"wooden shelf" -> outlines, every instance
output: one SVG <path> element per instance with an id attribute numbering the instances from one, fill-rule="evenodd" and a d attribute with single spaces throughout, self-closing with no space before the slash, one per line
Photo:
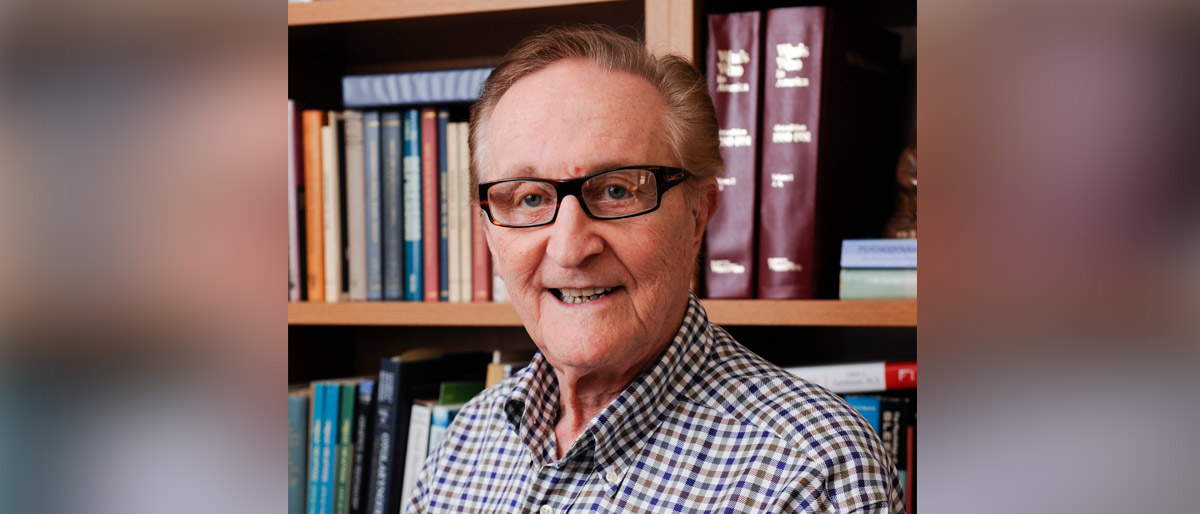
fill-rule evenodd
<path id="1" fill-rule="evenodd" d="M 439 16 L 515 10 L 581 4 L 601 3 L 614 0 L 328 0 L 303 3 L 288 3 L 288 26 L 327 24 Z"/>
<path id="2" fill-rule="evenodd" d="M 915 327 L 917 323 L 917 302 L 905 300 L 872 300 L 850 301 L 827 300 L 704 300 L 704 304 L 711 320 L 722 325 L 803 326 L 852 326 Z M 288 304 L 288 325 L 423 326 L 521 326 L 521 321 L 510 304 L 481 303 L 460 304 L 411 302 L 367 302 L 319 303 L 293 302 Z"/>

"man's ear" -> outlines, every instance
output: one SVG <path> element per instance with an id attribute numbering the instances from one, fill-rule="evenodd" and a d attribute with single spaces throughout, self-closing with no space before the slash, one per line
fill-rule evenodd
<path id="1" fill-rule="evenodd" d="M 709 177 L 701 180 L 697 185 L 698 193 L 691 206 L 692 212 L 695 222 L 693 238 L 694 249 L 698 252 L 702 242 L 707 224 L 711 219 L 719 205 L 719 197 L 717 184 L 715 178 Z"/>

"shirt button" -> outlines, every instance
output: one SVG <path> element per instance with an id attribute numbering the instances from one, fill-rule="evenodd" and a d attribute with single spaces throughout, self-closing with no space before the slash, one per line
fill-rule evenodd
<path id="1" fill-rule="evenodd" d="M 605 480 L 611 484 L 615 485 L 619 477 L 617 472 L 613 469 L 609 469 L 606 473 Z"/>
<path id="2" fill-rule="evenodd" d="M 553 514 L 553 509 L 551 506 L 547 505 L 543 505 L 539 510 L 539 514 Z"/>

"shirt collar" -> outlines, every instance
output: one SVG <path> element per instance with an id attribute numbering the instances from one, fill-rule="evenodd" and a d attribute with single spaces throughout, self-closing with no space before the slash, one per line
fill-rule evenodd
<path id="1" fill-rule="evenodd" d="M 694 295 L 689 295 L 688 308 L 679 329 L 656 363 L 632 382 L 614 401 L 592 420 L 580 437 L 581 443 L 588 437 L 594 445 L 597 468 L 623 475 L 657 426 L 663 413 L 679 398 L 684 395 L 703 368 L 712 345 L 712 337 L 706 313 Z M 557 380 L 550 365 L 539 351 L 527 367 L 519 373 L 505 402 L 505 412 L 510 424 L 526 447 L 544 463 L 554 460 L 551 450 L 559 404 Z M 563 458 L 573 458 L 572 453 Z"/>

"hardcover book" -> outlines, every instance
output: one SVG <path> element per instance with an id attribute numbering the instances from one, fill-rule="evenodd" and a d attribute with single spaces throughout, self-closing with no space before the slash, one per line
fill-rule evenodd
<path id="1" fill-rule="evenodd" d="M 342 79 L 343 104 L 348 107 L 393 106 L 473 101 L 478 98 L 482 85 L 493 68 L 492 67 L 462 69 L 348 76 Z"/>
<path id="2" fill-rule="evenodd" d="M 305 501 L 307 461 L 306 457 L 309 419 L 308 414 L 309 399 L 306 392 L 289 392 L 288 399 L 288 514 L 303 514 L 306 508 Z"/>
<path id="3" fill-rule="evenodd" d="M 841 259 L 841 268 L 917 268 L 917 239 L 863 239 L 861 240 L 844 240 L 842 244 Z"/>
<path id="4" fill-rule="evenodd" d="M 336 451 L 337 461 L 334 485 L 334 514 L 347 514 L 349 505 L 349 485 L 353 452 L 353 435 L 354 409 L 356 404 L 357 382 L 339 383 L 340 397 Z"/>
<path id="5" fill-rule="evenodd" d="M 382 175 L 381 124 L 379 111 L 368 111 L 363 114 L 364 187 L 364 206 L 366 278 L 366 300 L 371 301 L 379 301 L 383 299 L 383 244 Z"/>
<path id="6" fill-rule="evenodd" d="M 402 163 L 403 185 L 403 207 L 404 273 L 405 287 L 404 299 L 408 301 L 422 301 L 424 292 L 422 239 L 423 235 L 422 212 L 422 184 L 420 126 L 420 115 L 418 109 L 408 109 L 403 114 L 403 159 Z"/>
<path id="7" fill-rule="evenodd" d="M 438 301 L 449 302 L 449 187 L 448 142 L 449 110 L 442 109 L 437 112 L 437 147 L 439 208 L 438 209 L 439 232 L 438 259 Z"/>
<path id="8" fill-rule="evenodd" d="M 288 301 L 300 301 L 302 297 L 301 266 L 299 258 L 301 242 L 299 238 L 299 204 L 297 188 L 301 187 L 302 182 L 301 167 L 300 144 L 296 128 L 298 124 L 297 109 L 295 101 L 288 99 L 288 175 L 287 179 L 288 197 Z"/>
<path id="9" fill-rule="evenodd" d="M 448 301 L 454 303 L 468 301 L 463 299 L 461 255 L 461 240 L 463 208 L 459 206 L 466 202 L 463 197 L 466 192 L 466 186 L 460 183 L 460 173 L 459 138 L 461 137 L 458 122 L 447 123 L 446 139 L 447 155 L 448 211 L 447 215 L 449 228 L 447 251 L 448 278 L 449 282 Z"/>
<path id="10" fill-rule="evenodd" d="M 430 426 L 432 407 L 438 403 L 434 400 L 420 399 L 413 402 L 410 419 L 408 439 L 401 492 L 401 508 L 407 505 L 410 500 L 418 475 L 426 459 L 429 447 Z"/>
<path id="11" fill-rule="evenodd" d="M 832 392 L 841 394 L 917 388 L 917 363 L 913 361 L 887 362 L 871 362 L 792 367 L 784 368 L 789 372 L 807 381 L 825 388 Z"/>
<path id="12" fill-rule="evenodd" d="M 324 384 L 318 382 L 311 385 L 312 407 L 310 411 L 311 422 L 309 434 L 309 449 L 308 460 L 309 466 L 306 508 L 307 514 L 315 514 L 319 512 L 317 500 L 320 487 L 322 432 L 324 418 L 325 388 Z"/>
<path id="13" fill-rule="evenodd" d="M 353 467 L 350 480 L 349 503 L 349 513 L 354 514 L 360 514 L 366 511 L 368 499 L 368 487 L 365 485 L 371 474 L 370 465 L 374 427 L 375 406 L 374 399 L 375 379 L 368 378 L 360 381 L 358 385 L 355 410 L 355 423 Z"/>
<path id="14" fill-rule="evenodd" d="M 382 226 L 383 232 L 383 262 L 384 300 L 394 301 L 404 299 L 404 247 L 403 243 L 404 211 L 402 188 L 401 158 L 402 154 L 402 130 L 400 114 L 395 112 L 387 112 L 382 114 L 383 160 L 383 209 L 384 217 Z"/>
<path id="15" fill-rule="evenodd" d="M 918 281 L 916 269 L 842 269 L 840 273 L 839 297 L 844 300 L 859 299 L 912 299 L 917 298 L 917 285 Z"/>
<path id="16" fill-rule="evenodd" d="M 461 301 L 468 302 L 473 300 L 474 273 L 476 268 L 474 247 L 475 243 L 475 226 L 477 226 L 479 210 L 470 202 L 471 194 L 469 187 L 470 182 L 469 175 L 471 159 L 469 148 L 469 122 L 458 122 L 459 184 L 459 196 L 460 222 L 459 239 L 460 291 Z"/>
<path id="17" fill-rule="evenodd" d="M 365 171 L 363 129 L 364 131 L 363 112 L 348 109 L 344 114 L 344 142 L 345 170 L 346 226 L 348 277 L 348 298 L 352 301 L 367 301 L 367 281 L 365 208 Z"/>
<path id="18" fill-rule="evenodd" d="M 705 280 L 707 298 L 753 298 L 755 293 L 755 221 L 757 214 L 757 188 L 759 148 L 759 100 L 761 76 L 760 23 L 761 14 L 757 12 L 708 15 L 708 85 L 718 119 L 720 152 L 724 162 L 724 171 L 716 177 L 720 201 L 706 230 Z"/>
<path id="19" fill-rule="evenodd" d="M 901 145 L 886 138 L 896 122 L 895 110 L 885 102 L 888 76 L 898 56 L 898 38 L 894 33 L 861 23 L 843 12 L 821 6 L 773 9 L 766 14 L 765 57 L 761 156 L 758 276 L 759 299 L 836 298 L 838 253 L 842 240 L 878 236 L 890 213 L 890 191 L 894 190 L 891 165 Z"/>
<path id="20" fill-rule="evenodd" d="M 439 151 L 437 111 L 433 108 L 425 108 L 420 111 L 421 179 L 422 240 L 423 284 L 423 300 L 427 302 L 439 302 L 440 274 L 440 223 L 439 208 L 440 204 L 438 155 Z"/>
<path id="21" fill-rule="evenodd" d="M 325 300 L 331 303 L 339 301 L 342 287 L 342 262 L 343 258 L 340 208 L 340 149 L 338 134 L 340 114 L 330 110 L 327 118 L 328 124 L 322 128 L 323 186 L 323 209 L 322 217 L 324 225 Z"/>
<path id="22" fill-rule="evenodd" d="M 306 266 L 306 284 L 307 300 L 313 302 L 324 301 L 325 286 L 324 239 L 322 214 L 324 207 L 322 194 L 323 174 L 322 141 L 322 128 L 325 124 L 325 112 L 317 110 L 306 110 L 301 113 L 302 120 L 305 186 L 305 222 L 306 236 L 305 240 Z"/>

